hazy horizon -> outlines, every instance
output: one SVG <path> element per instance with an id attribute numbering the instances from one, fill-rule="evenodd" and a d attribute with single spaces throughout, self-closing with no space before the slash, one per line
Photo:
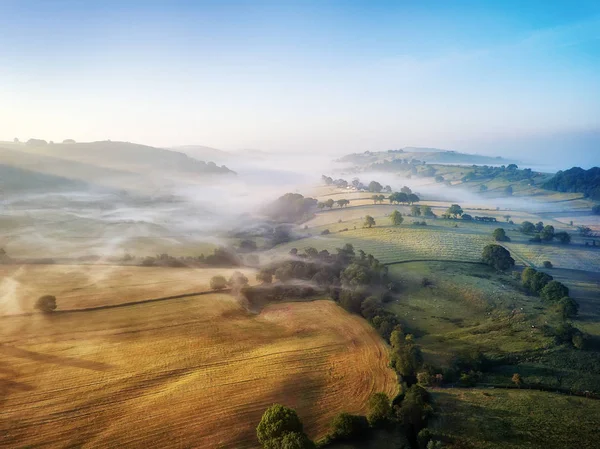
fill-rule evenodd
<path id="1" fill-rule="evenodd" d="M 22 1 L 0 4 L 0 25 L 5 31 L 0 39 L 4 62 L 0 70 L 1 140 L 40 138 L 57 141 L 69 138 L 79 141 L 120 140 L 162 147 L 195 144 L 226 150 L 254 148 L 270 152 L 324 152 L 338 154 L 414 146 L 433 147 L 490 155 L 504 155 L 536 160 L 541 150 L 558 159 L 568 152 L 575 165 L 593 166 L 600 143 L 600 45 L 600 5 L 595 2 L 527 2 L 504 2 L 500 5 L 466 2 L 373 3 L 351 2 L 225 2 L 130 2 Z"/>

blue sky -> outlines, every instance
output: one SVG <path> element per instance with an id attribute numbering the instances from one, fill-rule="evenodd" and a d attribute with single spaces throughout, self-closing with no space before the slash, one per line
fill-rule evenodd
<path id="1" fill-rule="evenodd" d="M 135 141 L 158 145 L 201 144 L 228 149 L 257 148 L 274 151 L 359 151 L 394 148 L 409 145 L 435 146 L 484 152 L 535 146 L 535 142 L 571 141 L 564 136 L 572 136 L 580 149 L 591 142 L 597 147 L 600 124 L 600 3 L 596 1 L 431 1 L 361 2 L 347 1 L 253 2 L 53 1 L 0 1 L 0 139 L 31 138 L 93 140 L 106 139 Z"/>

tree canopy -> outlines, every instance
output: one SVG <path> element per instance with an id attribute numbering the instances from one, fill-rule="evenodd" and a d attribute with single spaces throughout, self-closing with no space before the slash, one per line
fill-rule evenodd
<path id="1" fill-rule="evenodd" d="M 482 258 L 483 262 L 501 271 L 505 271 L 514 266 L 515 262 L 513 258 L 511 257 L 510 252 L 503 247 L 499 245 L 494 244 L 490 244 L 485 247 L 483 251 Z"/>
<path id="2" fill-rule="evenodd" d="M 308 438 L 303 430 L 303 426 L 296 412 L 292 409 L 279 404 L 274 404 L 265 411 L 256 430 L 259 443 L 266 449 L 314 449 L 314 444 Z"/>

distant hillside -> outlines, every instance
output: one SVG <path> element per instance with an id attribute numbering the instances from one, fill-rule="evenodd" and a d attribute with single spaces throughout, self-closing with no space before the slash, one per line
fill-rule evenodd
<path id="1" fill-rule="evenodd" d="M 187 154 L 189 156 L 199 160 L 208 161 L 213 161 L 219 164 L 227 163 L 233 156 L 231 153 L 225 151 L 210 147 L 198 145 L 186 145 L 170 148 L 170 150 Z"/>
<path id="2" fill-rule="evenodd" d="M 363 153 L 355 153 L 342 157 L 337 161 L 351 163 L 372 169 L 384 168 L 375 164 L 395 162 L 419 164 L 420 163 L 434 164 L 487 165 L 507 165 L 518 161 L 506 159 L 501 157 L 496 157 L 430 148 L 407 147 L 402 149 L 376 152 L 367 151 Z"/>
<path id="3" fill-rule="evenodd" d="M 16 192 L 45 192 L 52 191 L 56 192 L 65 191 L 78 191 L 87 189 L 89 186 L 85 182 L 64 177 L 45 174 L 12 166 L 0 164 L 0 193 L 4 194 Z"/>
<path id="4" fill-rule="evenodd" d="M 37 140 L 27 144 L 13 143 L 0 143 L 0 146 L 12 150 L 26 153 L 53 157 L 71 161 L 75 161 L 97 166 L 143 173 L 158 171 L 166 171 L 195 174 L 224 174 L 233 172 L 224 166 L 218 166 L 213 162 L 206 162 L 195 159 L 181 152 L 169 150 L 126 142 L 105 141 L 85 143 L 76 143 L 48 144 L 43 141 Z"/>
<path id="5" fill-rule="evenodd" d="M 541 186 L 545 189 L 562 192 L 577 193 L 581 193 L 590 198 L 596 200 L 600 200 L 600 168 L 596 167 L 586 170 L 579 167 L 574 167 L 565 171 L 560 171 L 553 177 L 547 181 Z"/>

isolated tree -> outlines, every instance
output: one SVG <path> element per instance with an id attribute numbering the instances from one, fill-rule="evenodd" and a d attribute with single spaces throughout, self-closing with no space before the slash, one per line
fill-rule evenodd
<path id="1" fill-rule="evenodd" d="M 523 382 L 522 383 L 522 379 L 519 373 L 514 373 L 512 377 L 512 381 L 519 389 Z"/>
<path id="2" fill-rule="evenodd" d="M 414 206 L 414 204 L 411 208 L 411 215 L 415 217 L 417 217 L 421 215 L 421 208 L 418 206 Z"/>
<path id="3" fill-rule="evenodd" d="M 511 218 L 511 215 L 505 214 L 507 215 L 503 215 L 503 218 L 507 221 L 505 222 L 509 222 Z"/>
<path id="4" fill-rule="evenodd" d="M 515 263 L 514 259 L 511 257 L 510 252 L 503 247 L 499 245 L 494 244 L 490 244 L 485 247 L 483 251 L 482 258 L 483 262 L 501 271 L 505 271 L 513 267 Z"/>
<path id="5" fill-rule="evenodd" d="M 242 273 L 238 271 L 235 271 L 231 276 L 229 280 L 228 281 L 228 285 L 233 288 L 237 288 L 238 289 L 248 284 L 248 278 Z"/>
<path id="6" fill-rule="evenodd" d="M 369 193 L 370 192 L 378 193 L 381 192 L 383 190 L 383 186 L 378 182 L 374 181 L 371 181 L 368 186 Z"/>
<path id="7" fill-rule="evenodd" d="M 551 225 L 546 225 L 542 230 L 540 233 L 540 238 L 544 241 L 551 241 L 554 237 L 555 232 L 555 228 Z"/>
<path id="8" fill-rule="evenodd" d="M 333 420 L 331 426 L 331 436 L 336 440 L 344 441 L 345 440 L 351 440 L 362 437 L 368 431 L 369 423 L 365 416 L 353 415 L 346 413 L 339 413 Z"/>
<path id="9" fill-rule="evenodd" d="M 310 449 L 314 448 L 314 444 L 307 437 L 303 430 L 303 426 L 296 412 L 292 409 L 279 404 L 274 404 L 265 411 L 256 429 L 258 441 L 264 449 Z"/>
<path id="10" fill-rule="evenodd" d="M 256 280 L 264 284 L 271 284 L 273 279 L 273 276 L 271 272 L 267 270 L 260 270 L 256 275 Z"/>
<path id="11" fill-rule="evenodd" d="M 531 234 L 536 231 L 534 230 L 536 229 L 534 224 L 533 223 L 528 221 L 524 221 L 521 225 L 520 228 L 520 232 L 527 234 Z"/>
<path id="12" fill-rule="evenodd" d="M 390 215 L 389 217 L 392 223 L 392 225 L 397 226 L 403 223 L 404 219 L 401 214 L 398 210 L 394 210 Z"/>
<path id="13" fill-rule="evenodd" d="M 505 230 L 502 228 L 496 228 L 493 232 L 493 238 L 497 241 L 501 242 L 508 241 L 510 240 L 506 234 Z"/>
<path id="14" fill-rule="evenodd" d="M 14 143 L 19 143 L 19 140 L 16 136 L 13 140 Z"/>
<path id="15" fill-rule="evenodd" d="M 366 216 L 365 217 L 365 221 L 363 225 L 365 227 L 371 228 L 376 225 L 375 219 L 372 216 L 368 215 Z"/>
<path id="16" fill-rule="evenodd" d="M 217 276 L 213 276 L 211 279 L 210 284 L 211 289 L 216 290 L 221 290 L 226 288 L 227 286 L 227 281 L 224 276 L 218 275 Z"/>
<path id="17" fill-rule="evenodd" d="M 57 308 L 56 297 L 51 295 L 45 295 L 38 298 L 35 304 L 35 308 L 43 313 L 51 313 Z"/>
<path id="18" fill-rule="evenodd" d="M 421 206 L 421 211 L 423 216 L 428 217 L 430 217 L 434 215 L 430 206 L 424 205 L 425 206 Z"/>
<path id="19" fill-rule="evenodd" d="M 569 296 L 569 289 L 563 284 L 557 281 L 551 280 L 545 287 L 540 290 L 540 295 L 544 300 L 553 302 Z"/>
<path id="20" fill-rule="evenodd" d="M 339 199 L 341 200 L 337 200 L 336 202 L 340 208 L 342 208 L 346 206 L 350 203 L 350 201 L 346 199 Z"/>
<path id="21" fill-rule="evenodd" d="M 513 194 L 513 187 L 510 185 L 504 189 L 504 193 L 509 196 L 512 196 Z"/>
<path id="22" fill-rule="evenodd" d="M 368 423 L 372 426 L 381 425 L 390 419 L 392 410 L 389 398 L 386 394 L 381 392 L 379 393 L 375 393 L 369 398 L 368 405 L 369 413 L 368 411 L 367 417 Z"/>
<path id="23" fill-rule="evenodd" d="M 448 214 L 453 216 L 455 218 L 462 215 L 463 213 L 463 209 L 457 204 L 453 204 L 448 208 L 447 212 Z"/>
<path id="24" fill-rule="evenodd" d="M 546 261 L 543 262 L 543 267 L 549 269 L 553 268 L 553 265 L 551 261 L 546 260 Z"/>
<path id="25" fill-rule="evenodd" d="M 334 205 L 335 204 L 334 200 L 330 198 L 331 199 L 329 199 L 325 202 L 325 206 L 331 209 Z"/>

